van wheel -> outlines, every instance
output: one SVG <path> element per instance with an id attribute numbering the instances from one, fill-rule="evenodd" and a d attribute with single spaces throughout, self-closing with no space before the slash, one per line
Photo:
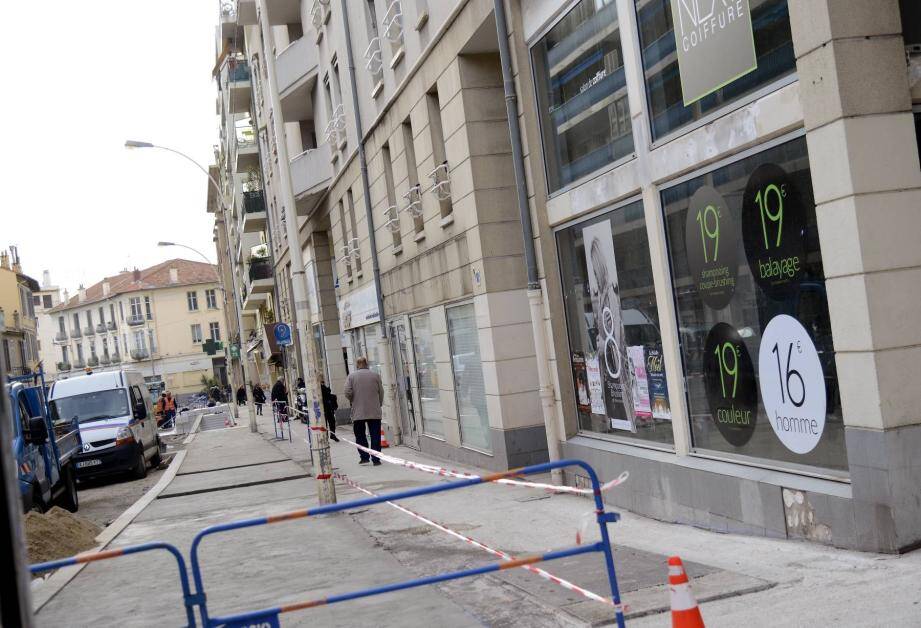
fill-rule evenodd
<path id="1" fill-rule="evenodd" d="M 74 469 L 72 465 L 68 465 L 64 472 L 65 474 L 65 489 L 60 498 L 60 505 L 67 510 L 71 512 L 77 512 L 79 508 L 79 502 Z"/>
<path id="2" fill-rule="evenodd" d="M 161 443 L 159 435 L 157 435 L 156 442 L 156 447 L 155 452 L 151 459 L 151 468 L 155 469 L 159 467 L 161 463 L 162 459 L 161 454 Z"/>
<path id="3" fill-rule="evenodd" d="M 142 445 L 139 445 L 138 449 L 136 462 L 132 470 L 133 477 L 137 479 L 144 479 L 147 475 L 147 463 L 144 454 L 144 450 Z"/>

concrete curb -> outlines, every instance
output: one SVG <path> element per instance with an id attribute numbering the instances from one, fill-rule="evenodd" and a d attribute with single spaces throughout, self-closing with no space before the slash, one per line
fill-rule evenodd
<path id="1" fill-rule="evenodd" d="M 95 539 L 98 545 L 90 551 L 100 551 L 113 541 L 174 479 L 186 455 L 186 449 L 177 452 L 164 474 L 156 484 L 100 533 Z M 46 580 L 35 580 L 32 586 L 33 612 L 37 612 L 74 578 L 78 575 L 88 563 L 60 568 Z M 195 432 L 183 442 L 188 443 Z"/>

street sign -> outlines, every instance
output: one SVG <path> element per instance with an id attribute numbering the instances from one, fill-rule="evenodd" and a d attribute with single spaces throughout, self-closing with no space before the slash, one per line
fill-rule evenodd
<path id="1" fill-rule="evenodd" d="M 276 324 L 273 331 L 275 339 L 279 346 L 290 346 L 292 343 L 291 327 L 287 324 L 282 322 Z"/>

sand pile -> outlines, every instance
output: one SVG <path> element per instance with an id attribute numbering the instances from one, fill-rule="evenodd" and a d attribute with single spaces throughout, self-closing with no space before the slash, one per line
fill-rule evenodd
<path id="1" fill-rule="evenodd" d="M 62 559 L 96 547 L 95 537 L 103 530 L 98 525 L 56 506 L 45 513 L 30 512 L 25 515 L 23 521 L 27 542 L 28 563 L 34 563 Z"/>

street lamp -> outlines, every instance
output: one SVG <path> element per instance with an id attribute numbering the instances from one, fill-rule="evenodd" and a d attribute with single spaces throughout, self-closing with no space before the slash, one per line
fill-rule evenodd
<path id="1" fill-rule="evenodd" d="M 126 149 L 154 148 L 173 153 L 182 157 L 194 165 L 204 173 L 213 187 L 225 215 L 229 213 L 219 184 L 204 166 L 189 156 L 178 150 L 148 142 L 127 139 L 124 145 Z M 236 296 L 239 292 L 237 285 L 237 279 L 235 270 L 231 269 L 233 296 L 232 302 L 237 315 L 238 329 L 241 343 L 240 352 L 240 361 L 243 377 L 243 387 L 249 379 L 246 361 L 243 356 L 242 344 L 243 332 L 243 323 L 241 310 L 237 303 Z M 247 403 L 250 415 L 250 430 L 254 433 L 258 431 L 255 412 L 251 393 L 247 397 Z M 205 259 L 207 263 L 211 263 L 205 255 L 196 249 L 183 244 L 160 241 L 157 246 L 177 246 L 191 250 Z M 219 275 L 218 281 L 227 302 L 226 293 Z M 229 402 L 232 409 L 236 409 L 232 398 Z"/>

